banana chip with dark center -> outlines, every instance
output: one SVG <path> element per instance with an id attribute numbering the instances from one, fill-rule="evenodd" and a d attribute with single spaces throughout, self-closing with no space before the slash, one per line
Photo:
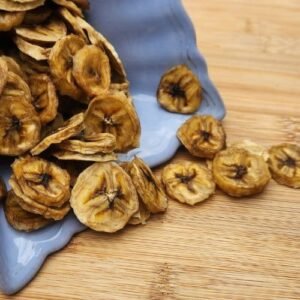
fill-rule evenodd
<path id="1" fill-rule="evenodd" d="M 0 202 L 2 202 L 5 198 L 6 200 L 7 192 L 6 186 L 2 178 L 0 176 Z"/>
<path id="2" fill-rule="evenodd" d="M 0 31 L 9 31 L 18 26 L 23 22 L 25 16 L 25 12 L 10 12 L 0 11 Z"/>

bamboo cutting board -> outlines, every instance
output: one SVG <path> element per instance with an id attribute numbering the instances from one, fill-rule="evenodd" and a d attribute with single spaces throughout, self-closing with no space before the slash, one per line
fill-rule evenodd
<path id="1" fill-rule="evenodd" d="M 28 287 L 11 299 L 33 300 L 38 299 L 152 299 L 262 299 L 300 299 L 300 191 L 285 188 L 272 182 L 265 193 L 252 199 L 240 200 L 230 199 L 220 192 L 212 199 L 193 209 L 171 201 L 167 215 L 153 217 L 147 226 L 140 228 L 131 227 L 121 233 L 107 235 L 86 231 L 78 236 L 62 251 L 49 258 L 39 274 Z M 212 77 L 225 100 L 228 112 L 225 123 L 230 143 L 247 137 L 266 146 L 281 142 L 300 142 L 300 0 L 183 0 L 197 30 L 199 44 L 209 64 Z M 175 158 L 193 159 L 182 149 Z M 0 299 L 6 299 L 5 295 L 0 295 Z"/>

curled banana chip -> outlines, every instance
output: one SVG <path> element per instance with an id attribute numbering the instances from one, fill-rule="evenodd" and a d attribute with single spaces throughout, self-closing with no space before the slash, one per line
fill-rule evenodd
<path id="1" fill-rule="evenodd" d="M 18 26 L 22 23 L 25 16 L 25 12 L 10 12 L 0 11 L 0 31 L 9 31 L 14 28 Z"/>
<path id="2" fill-rule="evenodd" d="M 59 127 L 56 131 L 52 132 L 49 136 L 45 137 L 42 141 L 33 148 L 31 150 L 31 154 L 35 156 L 38 155 L 43 152 L 47 149 L 53 144 L 58 144 L 65 140 L 69 139 L 70 137 L 78 135 L 82 130 L 83 126 L 84 115 L 85 114 L 81 113 L 79 114 L 74 116 L 70 119 L 65 122 L 62 127 Z"/>
<path id="3" fill-rule="evenodd" d="M 78 85 L 91 97 L 107 92 L 109 88 L 110 84 L 110 67 L 109 60 L 107 56 L 103 50 L 93 45 L 89 45 L 84 47 L 77 52 L 74 57 L 73 64 L 73 75 Z"/>
<path id="4" fill-rule="evenodd" d="M 221 189 L 230 196 L 237 197 L 251 196 L 262 192 L 270 181 L 271 177 L 268 167 L 262 156 L 255 155 L 243 149 L 229 148 L 228 149 L 217 154 L 213 162 L 213 173 L 215 181 L 220 188 Z"/>
<path id="5" fill-rule="evenodd" d="M 190 153 L 196 157 L 207 158 L 211 159 L 220 151 L 225 148 L 226 144 L 226 135 L 221 122 L 213 118 L 212 116 L 205 115 L 203 116 L 194 116 L 187 120 L 179 129 L 177 133 L 177 136 L 181 142 Z"/>
<path id="6" fill-rule="evenodd" d="M 5 60 L 1 57 L 0 58 L 0 95 L 1 95 L 4 88 L 7 82 L 8 74 L 8 66 Z"/>
<path id="7" fill-rule="evenodd" d="M 46 124 L 54 120 L 57 114 L 58 103 L 58 99 L 56 93 L 54 85 L 48 75 L 44 74 L 40 74 L 36 75 L 32 75 L 29 79 L 29 85 L 31 90 L 32 96 L 32 103 L 39 116 L 42 125 Z"/>
<path id="8" fill-rule="evenodd" d="M 151 213 L 150 212 L 146 207 L 140 199 L 139 202 L 139 208 L 138 212 L 135 213 L 128 222 L 128 224 L 133 225 L 144 225 L 146 224 L 148 219 L 151 217 Z"/>
<path id="9" fill-rule="evenodd" d="M 82 11 L 77 5 L 76 1 L 66 0 L 51 0 L 58 5 L 66 8 L 75 15 L 82 17 L 83 17 L 83 15 Z"/>
<path id="10" fill-rule="evenodd" d="M 10 12 L 25 11 L 33 9 L 38 7 L 44 5 L 45 1 L 46 0 L 39 0 L 25 1 L 5 0 L 0 0 L 0 10 L 2 10 Z"/>
<path id="11" fill-rule="evenodd" d="M 74 78 L 72 74 L 73 68 L 73 60 L 74 56 L 79 50 L 85 46 L 85 43 L 83 39 L 77 36 L 73 35 L 69 35 L 56 42 L 51 51 L 49 59 L 49 63 L 51 71 L 52 76 L 54 77 L 54 81 L 59 91 L 62 95 L 66 95 L 76 100 L 82 100 L 84 97 L 82 92 L 77 86 L 75 82 Z"/>
<path id="12" fill-rule="evenodd" d="M 49 5 L 45 5 L 43 6 L 42 6 L 32 10 L 26 12 L 25 17 L 23 21 L 23 24 L 28 25 L 37 25 L 47 21 L 50 16 L 52 15 L 53 11 L 53 10 Z"/>
<path id="13" fill-rule="evenodd" d="M 3 60 L 5 61 L 7 65 L 8 71 L 13 73 L 17 75 L 22 78 L 26 83 L 28 79 L 26 74 L 23 71 L 21 67 L 17 61 L 11 57 L 7 56 L 1 56 L 0 59 L 0 66 L 1 64 L 1 60 Z M 27 86 L 26 89 L 27 93 L 28 91 Z M 0 67 L 0 73 L 1 71 L 1 65 Z M 0 91 L 1 91 L 1 87 L 0 86 Z M 0 93 L 1 95 L 1 92 Z"/>
<path id="14" fill-rule="evenodd" d="M 17 156 L 26 152 L 38 143 L 40 136 L 41 126 L 39 118 L 31 104 L 23 98 L 19 97 L 12 100 L 8 98 L 4 98 L 0 100 L 1 103 L 0 108 L 0 155 Z"/>
<path id="15" fill-rule="evenodd" d="M 216 186 L 213 180 L 212 172 L 207 168 L 199 164 L 191 162 L 185 161 L 182 161 L 166 166 L 163 171 L 162 176 L 162 180 L 166 190 L 167 194 L 172 198 L 182 203 L 193 205 L 200 203 L 207 199 L 214 194 Z"/>
<path id="16" fill-rule="evenodd" d="M 148 210 L 152 213 L 158 213 L 166 211 L 168 204 L 168 200 L 165 194 L 161 184 L 151 170 L 142 159 L 135 157 L 133 161 L 129 163 L 126 169 L 131 178 L 134 185 L 141 200 L 145 205 Z"/>
<path id="17" fill-rule="evenodd" d="M 88 136 L 97 133 L 108 133 L 113 134 L 116 138 L 117 148 L 116 146 L 116 151 L 121 152 L 125 152 L 139 146 L 140 134 L 140 123 L 136 112 L 133 105 L 128 101 L 126 95 L 121 92 L 113 93 L 96 97 L 89 105 L 88 109 L 85 115 L 85 135 Z"/>
<path id="18" fill-rule="evenodd" d="M 7 220 L 10 225 L 15 229 L 19 231 L 31 232 L 42 228 L 50 224 L 51 220 L 46 219 L 42 216 L 25 211 L 18 203 L 22 200 L 17 198 L 19 197 L 11 190 L 8 194 L 8 196 L 4 206 L 4 212 Z"/>
<path id="19" fill-rule="evenodd" d="M 285 185 L 289 187 L 296 188 L 300 188 L 300 147 L 295 144 L 289 144 L 285 143 L 272 147 L 269 151 L 270 156 L 268 162 L 271 173 L 274 180 L 280 184 Z"/>
<path id="20" fill-rule="evenodd" d="M 52 155 L 58 159 L 63 160 L 85 161 L 96 162 L 107 162 L 114 161 L 118 160 L 116 154 L 112 153 L 106 153 L 108 154 L 103 153 L 89 154 L 83 154 L 76 152 L 64 150 L 58 150 L 52 152 Z"/>
<path id="21" fill-rule="evenodd" d="M 0 202 L 4 200 L 5 198 L 6 200 L 7 192 L 6 186 L 2 178 L 0 176 Z"/>
<path id="22" fill-rule="evenodd" d="M 138 197 L 133 184 L 129 176 L 117 163 L 95 163 L 80 174 L 72 191 L 70 202 L 75 214 L 81 223 L 96 231 L 113 233 L 124 228 L 130 219 L 138 210 L 139 206 Z"/>
<path id="23" fill-rule="evenodd" d="M 186 114 L 194 113 L 198 110 L 201 104 L 202 100 L 202 88 L 200 83 L 197 77 L 187 66 L 183 65 L 178 65 L 169 70 L 165 73 L 161 79 L 158 89 L 157 94 L 157 98 L 161 106 L 167 110 L 171 112 Z"/>

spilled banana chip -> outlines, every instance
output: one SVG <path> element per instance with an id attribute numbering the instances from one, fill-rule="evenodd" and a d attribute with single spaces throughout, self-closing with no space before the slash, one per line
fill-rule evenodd
<path id="1" fill-rule="evenodd" d="M 162 180 L 166 190 L 167 194 L 172 198 L 182 203 L 193 205 L 200 203 L 207 199 L 214 194 L 216 186 L 213 180 L 212 172 L 207 168 L 202 165 L 195 163 L 187 161 L 181 161 L 169 165 L 164 168 L 162 174 Z"/>
<path id="2" fill-rule="evenodd" d="M 213 162 L 213 173 L 216 184 L 226 193 L 231 196 L 236 197 L 252 196 L 263 191 L 269 182 L 271 178 L 267 163 L 264 160 L 262 156 L 255 155 L 244 149 L 230 148 L 217 154 Z"/>
<path id="3" fill-rule="evenodd" d="M 76 217 L 85 225 L 94 230 L 102 232 L 115 232 L 123 229 L 130 219 L 138 210 L 139 206 L 138 197 L 133 184 L 128 174 L 116 163 L 95 163 L 80 174 L 72 191 L 70 202 Z"/>
<path id="4" fill-rule="evenodd" d="M 7 192 L 6 186 L 2 178 L 0 176 L 0 202 L 4 200 L 5 198 L 6 200 Z"/>
<path id="5" fill-rule="evenodd" d="M 52 1 L 60 6 L 67 8 L 67 9 L 75 15 L 82 17 L 83 17 L 83 15 L 82 11 L 77 5 L 76 1 L 66 0 L 52 0 Z"/>
<path id="6" fill-rule="evenodd" d="M 197 157 L 206 158 L 212 159 L 218 152 L 225 148 L 226 144 L 226 135 L 221 122 L 212 117 L 213 116 L 205 115 L 203 116 L 194 116 L 187 120 L 179 129 L 177 133 L 177 136 L 181 142 L 189 152 L 193 155 Z"/>
<path id="7" fill-rule="evenodd" d="M 22 23 L 25 16 L 25 12 L 10 12 L 0 11 L 0 31 L 9 31 L 18 26 Z"/>
<path id="8" fill-rule="evenodd" d="M 11 12 L 23 11 L 27 11 L 38 7 L 44 5 L 45 1 L 46 0 L 39 0 L 25 1 L 5 0 L 0 0 L 0 10 Z"/>
<path id="9" fill-rule="evenodd" d="M 32 103 L 35 109 L 39 116 L 42 125 L 46 124 L 54 120 L 57 115 L 58 99 L 56 94 L 56 90 L 49 76 L 45 74 L 39 74 L 30 76 L 29 80 L 29 84 L 32 96 Z"/>
<path id="10" fill-rule="evenodd" d="M 86 92 L 88 96 L 92 97 L 106 92 L 109 90 L 110 82 L 110 67 L 109 60 L 107 56 L 103 50 L 93 45 L 89 45 L 84 47 L 77 52 L 74 57 L 73 64 L 73 75 L 78 85 Z"/>
<path id="11" fill-rule="evenodd" d="M 131 149 L 135 148 L 139 146 L 141 128 L 138 116 L 133 105 L 128 100 L 125 94 L 121 92 L 116 93 L 112 93 L 96 97 L 90 104 L 85 115 L 85 134 L 87 137 L 92 134 L 99 133 L 109 133 L 115 136 L 117 145 L 116 151 L 121 152 L 126 152 Z"/>
<path id="12" fill-rule="evenodd" d="M 165 109 L 171 112 L 186 114 L 194 113 L 198 110 L 202 102 L 202 88 L 200 83 L 197 77 L 187 66 L 183 65 L 179 65 L 172 68 L 165 73 L 161 79 L 158 89 L 157 94 L 157 98 L 160 105 Z"/>
<path id="13" fill-rule="evenodd" d="M 20 200 L 13 190 L 11 190 L 8 194 L 7 200 L 5 201 L 4 210 L 5 215 L 8 223 L 15 229 L 21 231 L 30 232 L 38 230 L 50 224 L 51 220 L 46 219 L 42 216 L 25 211 L 19 204 Z"/>
<path id="14" fill-rule="evenodd" d="M 6 98 L 0 99 L 1 104 L 0 107 L 0 155 L 16 156 L 25 153 L 38 143 L 40 138 L 41 124 L 39 118 L 30 102 L 29 102 L 22 97 L 12 99 Z"/>
<path id="15" fill-rule="evenodd" d="M 105 162 L 116 161 L 117 157 L 115 153 L 110 153 L 104 154 L 106 153 L 87 154 L 83 154 L 76 152 L 64 150 L 57 150 L 52 152 L 52 155 L 58 159 L 63 160 L 85 161 L 96 162 Z"/>
<path id="16" fill-rule="evenodd" d="M 151 170 L 142 159 L 135 157 L 133 161 L 129 163 L 126 169 L 131 178 L 134 185 L 141 200 L 145 205 L 148 210 L 152 213 L 158 213 L 166 211 L 168 204 L 168 200 L 165 194 L 161 184 Z"/>
<path id="17" fill-rule="evenodd" d="M 139 199 L 139 208 L 138 212 L 135 213 L 128 222 L 128 224 L 133 225 L 145 225 L 151 216 L 151 214 L 149 210 L 146 207 L 143 202 Z"/>
<path id="18" fill-rule="evenodd" d="M 1 55 L 0 60 L 0 95 L 1 95 L 3 90 L 6 85 L 8 76 L 8 66 L 6 62 Z"/>
<path id="19" fill-rule="evenodd" d="M 269 151 L 270 156 L 268 162 L 271 173 L 274 180 L 278 183 L 289 187 L 296 188 L 300 188 L 300 147 L 295 144 L 289 144 L 286 143 L 271 147 Z"/>
<path id="20" fill-rule="evenodd" d="M 81 113 L 77 115 L 75 115 L 70 119 L 65 122 L 62 127 L 60 127 L 42 140 L 42 141 L 33 148 L 30 150 L 31 154 L 35 156 L 38 155 L 43 152 L 47 149 L 53 144 L 58 144 L 65 140 L 69 139 L 70 137 L 78 135 L 82 130 L 83 126 L 84 115 L 85 114 Z"/>
<path id="21" fill-rule="evenodd" d="M 23 24 L 28 25 L 37 25 L 47 21 L 50 16 L 52 15 L 53 11 L 53 10 L 50 5 L 45 5 L 32 10 L 26 12 Z"/>

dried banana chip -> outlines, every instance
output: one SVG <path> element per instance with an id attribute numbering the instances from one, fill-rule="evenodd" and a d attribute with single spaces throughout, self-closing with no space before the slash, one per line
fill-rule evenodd
<path id="1" fill-rule="evenodd" d="M 215 181 L 222 190 L 229 195 L 235 197 L 241 197 L 254 195 L 263 191 L 270 180 L 271 176 L 267 165 L 262 156 L 255 155 L 243 149 L 230 148 L 217 154 L 213 162 L 213 173 Z"/>
<path id="2" fill-rule="evenodd" d="M 125 94 L 121 92 L 97 96 L 90 104 L 85 116 L 85 135 L 88 136 L 97 133 L 111 133 L 116 137 L 117 145 L 116 151 L 121 152 L 125 152 L 131 149 L 139 146 L 140 134 L 140 123 L 134 107 L 128 100 Z"/>
<path id="3" fill-rule="evenodd" d="M 82 17 L 83 17 L 83 15 L 82 11 L 77 5 L 76 1 L 66 0 L 51 0 L 58 5 L 66 8 L 75 15 Z"/>
<path id="4" fill-rule="evenodd" d="M 4 200 L 5 198 L 6 200 L 7 192 L 6 186 L 2 178 L 0 176 L 0 202 Z"/>
<path id="5" fill-rule="evenodd" d="M 1 95 L 3 90 L 6 85 L 8 76 L 8 66 L 6 62 L 1 55 L 0 60 L 0 95 Z"/>
<path id="6" fill-rule="evenodd" d="M 29 79 L 29 85 L 31 90 L 32 96 L 32 102 L 39 116 L 42 125 L 46 124 L 54 120 L 57 114 L 58 103 L 58 99 L 57 97 L 55 88 L 49 76 L 45 74 L 40 74 L 36 75 L 32 75 Z"/>
<path id="7" fill-rule="evenodd" d="M 268 162 L 271 173 L 274 180 L 280 184 L 285 185 L 289 187 L 296 188 L 300 188 L 300 147 L 295 144 L 288 144 L 287 143 L 274 146 L 269 150 L 270 157 Z"/>
<path id="8" fill-rule="evenodd" d="M 77 36 L 73 35 L 68 35 L 57 42 L 53 47 L 50 54 L 49 62 L 51 73 L 54 78 L 55 83 L 59 91 L 62 95 L 66 95 L 76 100 L 83 100 L 84 97 L 82 92 L 77 86 L 75 82 L 74 78 L 72 74 L 73 66 L 73 60 L 74 56 L 79 50 L 85 46 L 84 40 Z"/>
<path id="9" fill-rule="evenodd" d="M 0 99 L 1 104 L 0 107 L 0 155 L 17 156 L 26 152 L 38 143 L 40 137 L 41 123 L 32 105 L 22 97 L 11 100 L 7 98 Z"/>
<path id="10" fill-rule="evenodd" d="M 0 10 L 2 10 L 10 12 L 25 11 L 33 9 L 38 7 L 44 5 L 45 1 L 46 0 L 40 0 L 24 1 L 4 0 L 0 0 Z"/>
<path id="11" fill-rule="evenodd" d="M 65 36 L 66 36 L 67 32 L 67 28 L 64 22 L 55 16 L 45 23 L 39 25 L 25 26 L 21 26 L 16 29 L 16 34 L 20 37 L 30 42 L 35 43 L 50 43 L 50 44 L 54 43 Z"/>
<path id="12" fill-rule="evenodd" d="M 56 131 L 52 133 L 48 136 L 44 138 L 41 142 L 31 149 L 31 154 L 34 155 L 38 155 L 43 152 L 47 149 L 53 144 L 58 144 L 65 140 L 69 139 L 70 137 L 78 135 L 82 130 L 83 129 L 83 125 L 84 115 L 83 113 L 74 116 L 70 119 L 65 122 L 62 127 L 59 127 Z"/>
<path id="13" fill-rule="evenodd" d="M 142 159 L 135 157 L 133 161 L 129 163 L 127 167 L 126 166 L 127 171 L 130 176 L 139 196 L 141 200 L 145 205 L 148 210 L 152 213 L 157 213 L 166 211 L 168 204 L 168 200 L 165 194 L 161 184 L 151 170 L 145 163 Z"/>
<path id="14" fill-rule="evenodd" d="M 22 69 L 25 73 L 25 74 L 30 76 L 31 75 L 39 74 L 41 73 L 50 74 L 50 69 L 47 61 L 38 61 L 25 54 L 21 52 L 19 54 L 18 64 L 19 63 Z"/>
<path id="15" fill-rule="evenodd" d="M 205 115 L 203 116 L 194 116 L 187 120 L 179 129 L 177 133 L 178 138 L 188 151 L 193 155 L 197 157 L 206 158 L 212 159 L 218 152 L 225 148 L 226 144 L 226 135 L 221 122 L 213 118 L 212 116 Z"/>
<path id="16" fill-rule="evenodd" d="M 86 92 L 88 96 L 92 97 L 107 92 L 109 88 L 110 84 L 110 67 L 109 60 L 107 56 L 103 50 L 93 45 L 89 45 L 84 47 L 77 52 L 74 57 L 73 64 L 73 75 L 78 85 Z"/>
<path id="17" fill-rule="evenodd" d="M 48 20 L 48 18 L 52 15 L 53 11 L 53 10 L 50 5 L 44 5 L 33 10 L 27 11 L 24 19 L 23 24 L 28 25 L 37 25 L 42 23 Z"/>
<path id="18" fill-rule="evenodd" d="M 76 152 L 64 150 L 59 150 L 52 152 L 52 155 L 58 159 L 63 160 L 85 161 L 96 162 L 106 162 L 115 161 L 118 159 L 117 158 L 116 154 L 112 153 L 106 153 L 108 154 L 103 153 L 91 154 L 83 154 Z"/>
<path id="19" fill-rule="evenodd" d="M 198 110 L 202 102 L 202 88 L 200 83 L 197 77 L 187 66 L 183 65 L 178 65 L 169 70 L 165 73 L 161 79 L 158 89 L 157 93 L 157 97 L 158 101 L 163 108 L 171 112 L 186 114 L 194 113 Z"/>
<path id="20" fill-rule="evenodd" d="M 212 172 L 207 168 L 202 165 L 196 163 L 185 161 L 182 161 L 166 166 L 163 171 L 162 176 L 162 180 L 164 185 L 166 189 L 167 194 L 172 198 L 182 203 L 193 205 L 200 203 L 207 199 L 214 194 L 216 188 L 215 184 L 213 180 Z"/>
<path id="21" fill-rule="evenodd" d="M 80 174 L 72 191 L 70 202 L 75 214 L 81 223 L 96 231 L 113 233 L 124 228 L 130 219 L 138 210 L 139 206 L 138 198 L 133 184 L 129 176 L 117 163 L 95 163 Z"/>
<path id="22" fill-rule="evenodd" d="M 5 203 L 4 210 L 5 215 L 8 222 L 13 228 L 20 231 L 31 232 L 42 228 L 50 224 L 51 220 L 46 219 L 42 216 L 25 211 L 18 203 L 23 200 L 17 198 L 19 197 L 11 190 L 8 194 L 7 199 Z"/>
<path id="23" fill-rule="evenodd" d="M 139 208 L 138 212 L 135 213 L 131 218 L 128 223 L 128 224 L 133 225 L 140 225 L 140 224 L 144 225 L 146 224 L 148 219 L 151 217 L 151 213 L 150 212 L 146 207 L 140 199 L 139 201 Z"/>
<path id="24" fill-rule="evenodd" d="M 9 71 L 17 75 L 23 79 L 26 83 L 28 80 L 27 75 L 24 73 L 21 67 L 17 61 L 11 57 L 7 56 L 1 56 L 0 59 L 0 61 L 3 60 L 6 62 L 8 68 L 8 72 Z M 28 91 L 27 87 L 26 90 Z"/>
<path id="25" fill-rule="evenodd" d="M 0 11 L 0 31 L 9 31 L 14 28 L 18 26 L 22 23 L 25 16 L 25 12 L 12 12 Z"/>

